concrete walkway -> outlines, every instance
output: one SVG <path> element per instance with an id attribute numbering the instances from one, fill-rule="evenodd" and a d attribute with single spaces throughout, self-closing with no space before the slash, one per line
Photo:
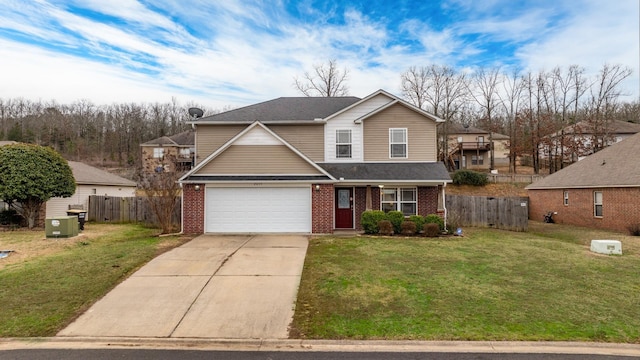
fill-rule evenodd
<path id="1" fill-rule="evenodd" d="M 253 339 L 286 339 L 293 312 L 308 242 L 307 236 L 287 235 L 223 236 L 218 235 L 203 235 L 154 259 L 106 295 L 73 323 L 57 335 L 63 337 L 119 337 Z"/>

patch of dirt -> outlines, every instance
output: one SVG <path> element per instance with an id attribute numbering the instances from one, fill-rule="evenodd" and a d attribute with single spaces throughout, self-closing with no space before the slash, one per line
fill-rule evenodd
<path id="1" fill-rule="evenodd" d="M 458 185 L 449 184 L 446 188 L 446 194 L 455 195 L 485 196 L 504 197 L 524 197 L 528 196 L 527 192 L 524 188 L 529 184 L 513 183 L 491 183 L 484 186 Z"/>

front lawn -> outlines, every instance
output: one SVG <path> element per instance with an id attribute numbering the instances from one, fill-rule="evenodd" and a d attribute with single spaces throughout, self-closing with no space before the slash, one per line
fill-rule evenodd
<path id="1" fill-rule="evenodd" d="M 412 339 L 435 340 L 519 340 L 640 342 L 640 238 L 555 224 L 531 222 L 528 234 L 488 229 L 465 229 L 465 237 L 428 238 L 372 237 L 318 237 L 311 240 L 300 287 L 291 336 L 314 339 Z M 623 242 L 623 256 L 596 255 L 589 251 L 590 239 L 617 239 Z"/>
<path id="2" fill-rule="evenodd" d="M 14 250 L 15 252 L 0 261 L 0 337 L 53 336 L 128 275 L 161 252 L 185 242 L 188 238 L 172 237 L 156 237 L 159 231 L 136 225 L 89 224 L 80 236 L 67 239 L 46 239 L 43 231 L 14 231 L 0 232 L 0 250 Z"/>

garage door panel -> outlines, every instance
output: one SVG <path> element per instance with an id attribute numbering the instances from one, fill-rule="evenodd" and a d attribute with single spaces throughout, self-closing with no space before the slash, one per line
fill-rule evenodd
<path id="1" fill-rule="evenodd" d="M 310 232 L 311 224 L 310 187 L 286 188 L 263 188 L 207 188 L 206 225 L 207 232 Z"/>

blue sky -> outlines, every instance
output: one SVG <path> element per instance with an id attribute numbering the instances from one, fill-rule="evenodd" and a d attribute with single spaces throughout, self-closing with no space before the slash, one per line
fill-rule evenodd
<path id="1" fill-rule="evenodd" d="M 453 66 L 463 71 L 470 71 L 479 66 L 517 67 L 525 71 L 551 70 L 555 66 L 581 65 L 593 76 L 604 63 L 626 65 L 634 70 L 632 77 L 624 83 L 625 91 L 634 99 L 639 95 L 640 0 L 539 0 L 535 1 L 499 0 L 346 1 L 136 0 L 86 0 L 80 1 L 0 0 L 0 98 L 22 98 L 66 103 L 85 98 L 99 105 L 117 102 L 169 102 L 173 96 L 181 103 L 195 102 L 209 108 L 245 105 L 281 96 L 299 96 L 292 84 L 295 77 L 330 59 L 349 69 L 350 95 L 365 96 L 381 88 L 399 95 L 400 74 L 410 67 L 436 64 Z"/>

